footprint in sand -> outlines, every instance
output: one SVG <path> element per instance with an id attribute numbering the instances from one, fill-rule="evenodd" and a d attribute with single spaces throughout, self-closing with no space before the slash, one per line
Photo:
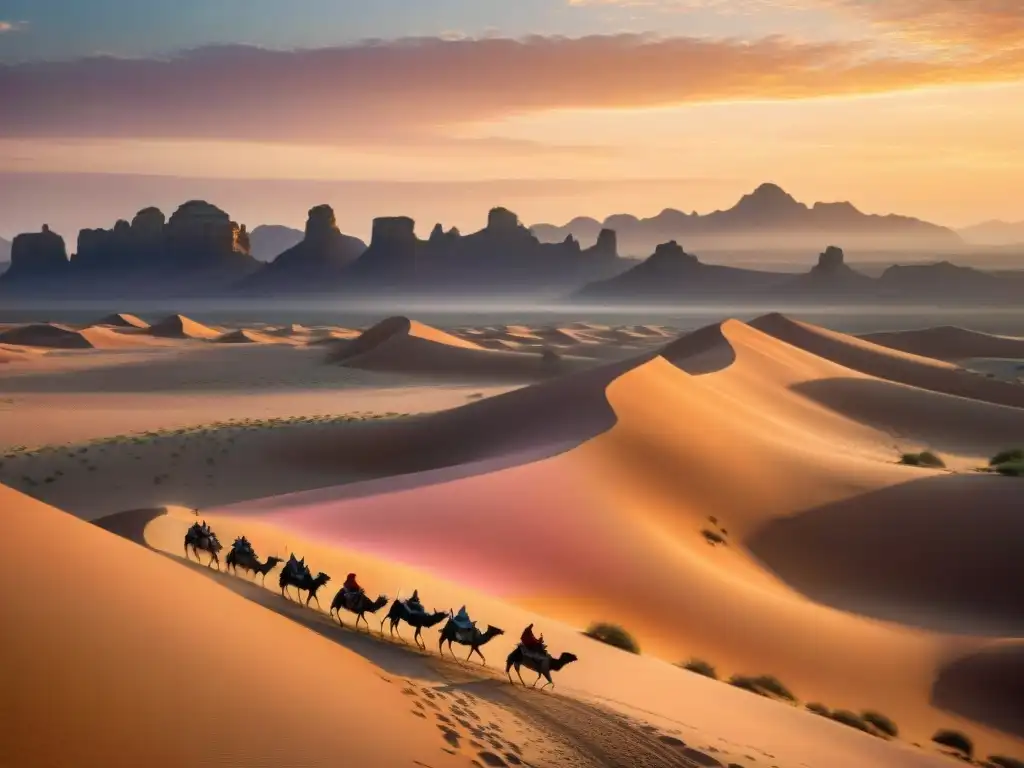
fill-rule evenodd
<path id="1" fill-rule="evenodd" d="M 448 726 L 438 725 L 438 727 L 442 734 L 446 742 L 456 749 L 460 749 L 460 741 L 461 737 L 458 732 Z"/>
<path id="2" fill-rule="evenodd" d="M 485 751 L 478 753 L 478 756 L 483 763 L 488 766 L 504 766 L 508 764 L 499 756 L 490 752 Z"/>
<path id="3" fill-rule="evenodd" d="M 421 718 L 426 719 L 426 714 L 422 712 L 423 711 L 416 709 L 411 710 L 412 714 Z"/>
<path id="4" fill-rule="evenodd" d="M 672 736 L 664 735 L 659 737 L 660 741 L 666 744 L 674 747 L 683 748 L 686 746 L 685 742 L 679 739 Z"/>

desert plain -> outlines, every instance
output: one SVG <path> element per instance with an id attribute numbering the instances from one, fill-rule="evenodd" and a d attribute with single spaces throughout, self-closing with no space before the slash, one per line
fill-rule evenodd
<path id="1" fill-rule="evenodd" d="M 393 316 L 367 327 L 211 326 L 189 317 L 110 314 L 85 325 L 24 323 L 0 325 L 0 516 L 5 534 L 0 765 L 708 766 L 783 768 L 1002 765 L 1024 759 L 1024 481 L 989 466 L 994 454 L 1024 446 L 1024 339 L 941 326 L 854 336 L 777 314 L 692 328 L 589 323 L 437 327 Z M 370 594 L 404 599 L 417 589 L 428 610 L 467 610 L 480 626 L 504 631 L 482 648 L 487 662 L 438 652 L 437 629 L 424 630 L 425 650 L 414 647 L 408 627 L 355 629 L 353 615 L 329 616 L 330 597 L 351 571 Z M 281 596 L 276 580 L 233 575 L 186 558 L 182 538 L 196 520 L 206 520 L 225 544 L 244 534 L 263 557 L 296 554 L 331 578 L 317 608 Z M 505 658 L 532 622 L 555 654 L 575 654 L 544 691 L 506 677 Z M 639 645 L 635 654 L 583 634 L 594 621 L 622 626 Z M 971 750 L 932 741 L 943 730 L 969 737 Z M 924 451 L 939 457 L 941 467 L 906 463 Z"/>

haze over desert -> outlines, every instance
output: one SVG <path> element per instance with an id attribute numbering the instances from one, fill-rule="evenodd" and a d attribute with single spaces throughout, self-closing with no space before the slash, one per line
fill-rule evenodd
<path id="1" fill-rule="evenodd" d="M 446 0 L 282 3 L 269 0 L 0 0 L 0 581 L 0 768 L 165 767 L 572 768 L 1024 768 L 1024 79 L 1024 3 L 1001 0 Z"/>

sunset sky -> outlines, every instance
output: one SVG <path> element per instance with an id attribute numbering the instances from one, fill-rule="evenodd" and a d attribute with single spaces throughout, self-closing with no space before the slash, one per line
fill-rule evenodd
<path id="1" fill-rule="evenodd" d="M 301 225 L 307 208 L 321 202 L 332 203 L 345 230 L 366 236 L 372 215 L 410 213 L 425 232 L 438 220 L 467 230 L 481 225 L 491 204 L 508 204 L 530 223 L 626 211 L 649 216 L 667 207 L 704 212 L 729 205 L 763 181 L 775 181 L 803 201 L 849 200 L 868 212 L 899 212 L 957 226 L 989 218 L 1024 219 L 1024 4 L 1019 0 L 301 0 L 290 4 L 276 0 L 0 0 L 0 236 L 49 221 L 58 227 L 105 226 L 152 201 L 169 210 L 186 197 L 208 196 L 243 222 Z"/>

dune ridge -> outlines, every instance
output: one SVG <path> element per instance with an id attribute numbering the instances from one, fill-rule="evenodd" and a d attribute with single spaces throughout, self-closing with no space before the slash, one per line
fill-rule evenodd
<path id="1" fill-rule="evenodd" d="M 261 521 L 310 539 L 338 543 L 450 576 L 579 627 L 596 617 L 614 617 L 637 635 L 642 645 L 668 658 L 701 655 L 736 671 L 771 670 L 799 690 L 804 700 L 834 701 L 855 709 L 884 705 L 905 729 L 924 740 L 943 720 L 971 728 L 993 744 L 1007 744 L 1006 736 L 935 709 L 930 699 L 932 681 L 949 658 L 983 649 L 988 636 L 1021 630 L 1024 614 L 987 596 L 1005 587 L 1007 575 L 1024 584 L 1024 570 L 1010 548 L 970 544 L 970 553 L 951 550 L 953 536 L 932 537 L 928 525 L 916 530 L 926 557 L 910 566 L 900 546 L 874 547 L 875 562 L 906 585 L 887 596 L 864 574 L 871 561 L 837 559 L 843 539 L 842 505 L 869 504 L 879 520 L 927 508 L 938 518 L 968 526 L 976 498 L 983 498 L 991 523 L 1014 538 L 1007 525 L 1024 499 L 1024 486 L 988 476 L 960 477 L 896 465 L 892 435 L 878 425 L 859 421 L 821 401 L 807 385 L 839 381 L 865 385 L 878 410 L 915 413 L 907 431 L 928 434 L 935 412 L 950 412 L 949 436 L 966 444 L 995 446 L 992 423 L 1008 423 L 1006 433 L 1024 428 L 1024 411 L 882 380 L 851 369 L 737 321 L 730 321 L 693 333 L 668 347 L 668 356 L 651 356 L 589 371 L 573 394 L 607 400 L 609 412 L 589 439 L 556 455 L 469 476 L 427 471 L 388 488 L 387 481 L 312 492 L 228 507 L 220 512 Z M 565 403 L 561 380 L 494 398 L 487 406 L 497 410 L 528 396 L 554 414 L 551 402 Z M 982 561 L 952 600 L 944 573 L 953 557 Z M 795 513 L 813 513 L 827 524 L 810 538 L 776 527 Z M 566 413 L 524 425 L 521 441 L 543 442 L 540 435 L 571 419 Z M 712 517 L 727 531 L 725 547 L 710 548 L 701 533 Z M 811 593 L 789 562 L 799 564 L 823 586 Z M 956 633 L 930 621 L 928 612 L 945 613 L 959 625 Z M 529 542 L 530 558 L 506 541 L 516 531 Z M 932 402 L 923 414 L 906 406 L 920 399 Z M 473 422 L 478 434 L 501 422 Z M 687 589 L 665 593 L 664 584 L 685 584 Z M 406 425 L 408 430 L 429 429 L 426 421 Z M 759 546 L 768 531 L 777 545 Z M 443 417 L 458 420 L 467 406 Z M 865 532 L 884 538 L 885 527 Z M 877 354 L 865 342 L 861 354 Z M 887 364 L 892 352 L 877 352 Z"/>
<path id="2" fill-rule="evenodd" d="M 148 323 L 135 315 L 124 313 L 114 313 L 105 316 L 92 324 L 95 326 L 110 326 L 124 328 L 147 329 L 150 327 Z"/>
<path id="3" fill-rule="evenodd" d="M 148 333 L 153 336 L 182 339 L 200 339 L 211 340 L 221 336 L 221 332 L 206 326 L 180 314 L 175 314 L 166 317 L 149 327 Z"/>
<path id="4" fill-rule="evenodd" d="M 477 344 L 404 317 L 392 317 L 380 322 L 349 342 L 344 343 L 329 355 L 329 362 L 372 371 L 400 372 L 425 375 L 465 377 L 489 377 L 532 380 L 562 374 L 592 363 L 561 358 L 547 359 L 539 355 L 486 349 Z"/>
<path id="5" fill-rule="evenodd" d="M 413 716 L 399 686 L 384 682 L 372 664 L 346 649 L 240 598 L 168 559 L 0 486 L 4 536 L 11 540 L 36 540 L 33 554 L 23 547 L 1 560 L 0 573 L 5 581 L 18 580 L 29 569 L 35 572 L 33 589 L 14 591 L 3 600 L 4 625 L 19 630 L 0 634 L 0 651 L 11 664 L 4 669 L 5 698 L 18 706 L 4 707 L 0 762 L 13 765 L 264 765 L 270 755 L 286 755 L 290 764 L 317 765 L 335 763 L 340 755 L 358 765 L 407 765 L 429 753 L 431 764 L 454 766 L 466 764 L 440 752 L 440 738 L 433 724 Z M 61 604 L 60 610 L 39 610 L 39 596 Z M 96 598 L 65 600 L 70 583 L 78 593 Z M 316 706 L 295 706 L 309 700 L 311 691 L 317 691 Z M 48 561 L 45 570 L 32 565 L 40 555 Z M 386 738 L 399 728 L 403 739 Z M 259 722 L 273 723 L 274 727 L 252 727 Z M 201 738 L 190 738 L 200 723 Z"/>
<path id="6" fill-rule="evenodd" d="M 941 326 L 923 329 L 862 334 L 860 338 L 882 346 L 917 355 L 943 360 L 963 360 L 973 358 L 1024 358 L 1024 338 L 994 335 L 954 326 Z"/>
<path id="7" fill-rule="evenodd" d="M 851 336 L 792 319 L 780 314 L 770 314 L 751 321 L 751 326 L 780 340 L 846 367 L 877 378 L 965 398 L 1017 408 L 1024 408 L 1024 387 L 1008 382 L 982 378 L 964 371 L 949 363 L 885 347 L 857 337 Z"/>

